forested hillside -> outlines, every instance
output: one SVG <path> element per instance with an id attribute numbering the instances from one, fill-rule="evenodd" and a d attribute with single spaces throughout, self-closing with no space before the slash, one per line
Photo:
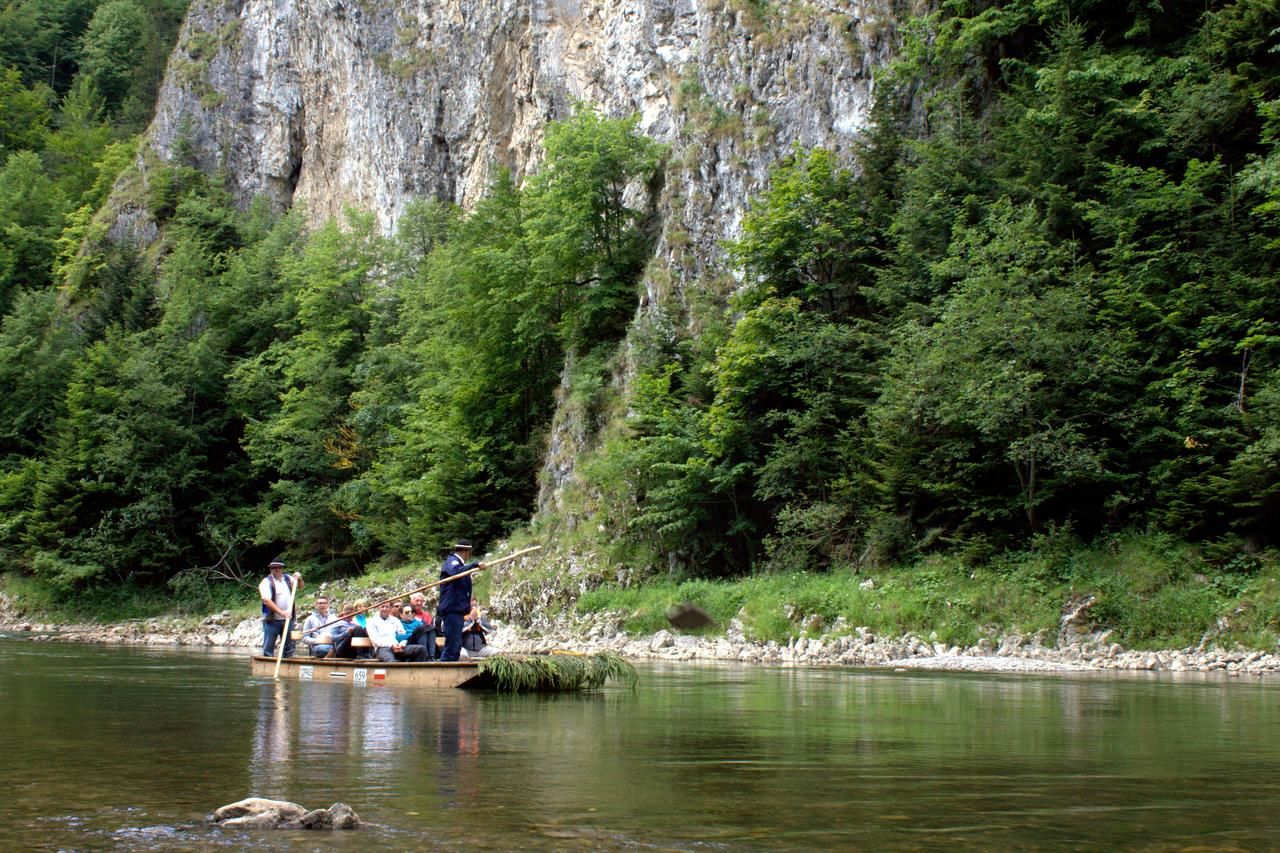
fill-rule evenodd
<path id="1" fill-rule="evenodd" d="M 233 205 L 224 174 L 199 172 L 191 155 L 165 164 L 133 155 L 182 9 L 130 0 L 83 4 L 9 0 L 0 14 L 0 308 L 0 550 L 9 568 L 62 596 L 96 585 L 165 586 L 197 599 L 280 550 L 321 577 L 430 558 L 452 537 L 469 534 L 485 543 L 521 527 L 637 575 L 734 576 L 775 568 L 822 570 L 909 564 L 928 553 L 959 553 L 974 564 L 1039 541 L 1153 530 L 1196 545 L 1222 570 L 1247 575 L 1269 560 L 1280 526 L 1280 86 L 1280 14 L 1275 3 L 948 2 L 932 15 L 897 20 L 898 60 L 877 78 L 875 121 L 853 163 L 822 149 L 794 151 L 748 210 L 719 270 L 654 263 L 653 199 L 670 164 L 669 150 L 637 132 L 634 118 L 601 117 L 586 104 L 547 130 L 543 166 L 524 182 L 500 176 L 472 210 L 424 198 L 384 237 L 369 210 L 308 230 L 300 213 Z M 533 512 L 556 406 L 592 437 L 556 512 Z M 161 233 L 149 246 L 120 241 L 102 207 L 113 187 L 154 214 Z M 775 3 L 745 3 L 765 23 Z M 715 109 L 691 96 L 686 110 Z"/>
<path id="2" fill-rule="evenodd" d="M 610 515 L 642 543 L 699 543 L 714 570 L 741 571 L 782 550 L 788 564 L 822 565 L 899 558 L 930 549 L 964 548 L 978 557 L 1058 526 L 1086 537 L 1134 526 L 1221 545 L 1223 554 L 1275 545 L 1277 514 L 1277 200 L 1277 56 L 1280 20 L 1274 3 L 1135 5 L 1018 2 L 999 4 L 947 3 L 941 13 L 905 24 L 901 60 L 880 83 L 879 120 L 856 169 L 845 169 L 821 151 L 799 152 L 755 201 L 731 254 L 747 280 L 728 312 L 713 311 L 700 338 L 677 342 L 644 365 L 628 426 L 601 459 Z"/>

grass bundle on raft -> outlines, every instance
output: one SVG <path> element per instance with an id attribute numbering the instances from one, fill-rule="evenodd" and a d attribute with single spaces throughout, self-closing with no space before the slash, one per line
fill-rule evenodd
<path id="1" fill-rule="evenodd" d="M 499 691 L 513 692 L 556 691 L 571 691 L 600 688 L 608 679 L 634 688 L 639 678 L 635 667 L 616 653 L 605 652 L 589 655 L 553 652 L 549 654 L 516 658 L 498 655 L 480 660 L 480 670 L 492 676 Z"/>

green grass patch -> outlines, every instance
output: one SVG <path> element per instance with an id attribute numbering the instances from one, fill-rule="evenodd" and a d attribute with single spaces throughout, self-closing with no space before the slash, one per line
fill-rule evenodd
<path id="1" fill-rule="evenodd" d="M 11 572 L 0 579 L 0 587 L 21 612 L 39 620 L 66 623 L 100 622 L 109 623 L 179 614 L 200 615 L 224 610 L 243 611 L 245 615 L 257 610 L 257 592 L 237 585 L 226 584 L 199 591 L 189 588 L 178 589 L 132 584 L 92 586 L 71 598 L 38 579 Z"/>
<path id="2" fill-rule="evenodd" d="M 620 612 L 624 631 L 641 634 L 668 627 L 664 613 L 674 604 L 691 601 L 704 609 L 724 627 L 736 617 L 749 640 L 785 642 L 794 638 L 865 626 L 881 636 L 932 635 L 949 644 L 971 645 L 981 638 L 1012 632 L 1056 638 L 1062 605 L 1075 595 L 1091 594 L 1098 600 L 1093 610 L 1098 629 L 1111 629 L 1113 639 L 1130 648 L 1178 648 L 1208 643 L 1273 649 L 1280 626 L 1280 569 L 1273 553 L 1217 566 L 1192 546 L 1162 536 L 1127 534 L 1085 545 L 1063 537 L 1048 538 L 1026 551 L 1006 553 L 978 565 L 959 556 L 929 556 L 912 565 L 865 574 L 847 572 L 762 574 L 736 580 L 657 580 L 624 589 L 605 585 L 578 598 L 578 613 Z"/>
<path id="3" fill-rule="evenodd" d="M 638 682 L 638 672 L 632 664 L 613 652 L 603 652 L 591 655 L 583 655 L 558 652 L 550 654 L 521 657 L 508 657 L 500 655 L 481 659 L 480 670 L 494 678 L 498 690 L 504 692 L 560 692 L 599 689 L 608 680 L 634 689 Z"/>
<path id="4" fill-rule="evenodd" d="M 604 586 L 582 596 L 577 606 L 580 613 L 621 612 L 625 631 L 645 634 L 668 626 L 664 613 L 672 605 L 688 601 L 702 607 L 723 626 L 738 617 L 746 637 L 755 640 L 784 642 L 802 636 L 817 636 L 839 626 L 848 631 L 864 626 L 880 634 L 896 636 L 908 632 L 938 635 L 940 641 L 970 644 L 992 628 L 1012 627 L 1029 632 L 1056 625 L 1058 602 L 1011 585 L 990 569 L 970 570 L 957 560 L 931 560 L 919 566 L 870 576 L 847 572 L 762 574 L 734 581 L 656 582 L 626 589 Z"/>

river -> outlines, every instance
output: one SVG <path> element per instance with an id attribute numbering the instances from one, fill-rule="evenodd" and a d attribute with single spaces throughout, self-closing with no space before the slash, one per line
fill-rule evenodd
<path id="1" fill-rule="evenodd" d="M 237 850 L 269 844 L 301 850 L 368 849 L 380 844 L 403 850 L 605 849 L 712 850 L 859 849 L 1251 849 L 1280 847 L 1280 682 L 1097 673 L 1073 677 L 692 665 L 642 665 L 639 689 L 609 688 L 592 694 L 528 696 L 423 691 L 253 679 L 244 654 L 68 645 L 0 638 L 0 721 L 7 782 L 0 804 L 0 847 L 75 850 Z M 213 808 L 251 795 L 288 799 L 313 808 L 345 801 L 370 825 L 353 833 L 224 832 L 204 822 Z"/>

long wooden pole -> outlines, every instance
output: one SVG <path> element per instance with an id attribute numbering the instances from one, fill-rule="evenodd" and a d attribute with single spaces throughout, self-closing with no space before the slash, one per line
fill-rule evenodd
<path id="1" fill-rule="evenodd" d="M 289 634 L 294 611 L 294 606 L 299 579 L 295 573 L 292 584 L 286 585 L 289 587 L 288 608 L 283 632 L 280 638 L 278 651 L 273 675 L 273 679 L 278 680 L 284 650 L 290 638 Z"/>
<path id="2" fill-rule="evenodd" d="M 340 621 L 345 621 L 344 614 L 354 615 L 358 613 L 367 612 L 399 598 L 404 598 L 426 590 L 510 561 L 527 554 L 541 549 L 542 545 L 534 545 L 487 563 L 480 563 L 474 568 L 448 577 L 436 580 L 416 589 L 393 596 L 356 611 L 346 611 L 337 618 L 314 629 L 315 633 Z"/>

